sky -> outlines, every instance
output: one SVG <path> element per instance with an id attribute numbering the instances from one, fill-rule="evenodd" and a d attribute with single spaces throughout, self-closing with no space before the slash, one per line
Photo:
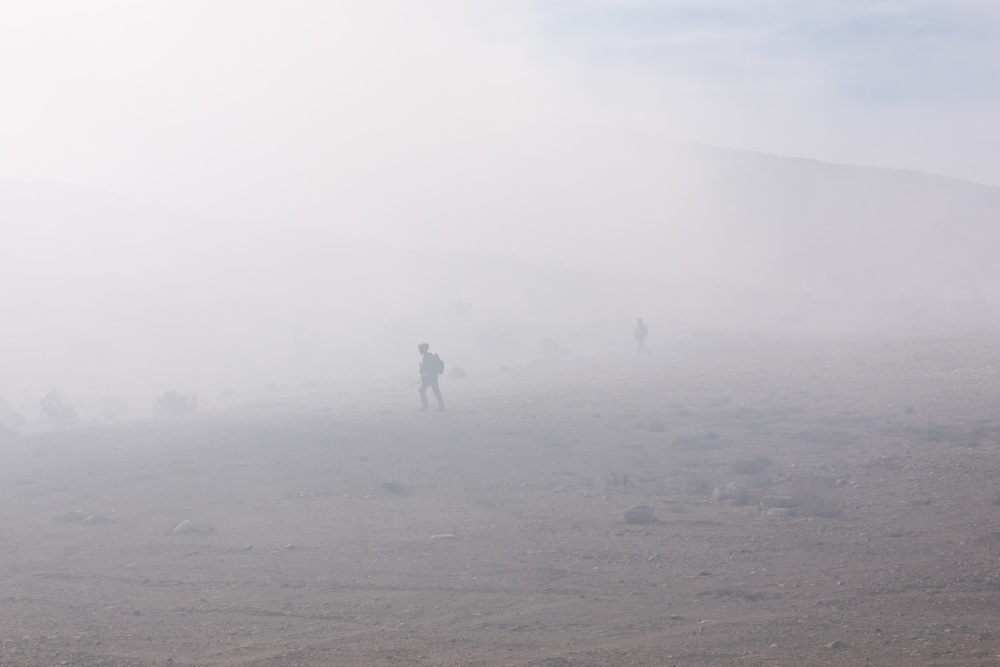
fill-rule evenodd
<path id="1" fill-rule="evenodd" d="M 503 3 L 442 0 L 370 1 L 0 0 L 0 178 L 90 185 L 176 210 L 237 221 L 316 226 L 381 240 L 413 241 L 384 220 L 405 215 L 388 204 L 392 189 L 430 190 L 442 164 L 462 164 L 519 134 L 554 131 L 620 132 L 848 164 L 913 169 L 1000 187 L 1000 5 L 987 1 L 599 0 L 511 0 Z"/>

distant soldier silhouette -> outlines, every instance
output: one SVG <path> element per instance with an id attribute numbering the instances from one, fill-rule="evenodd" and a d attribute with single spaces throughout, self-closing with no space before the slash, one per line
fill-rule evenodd
<path id="1" fill-rule="evenodd" d="M 418 350 L 422 356 L 419 367 L 420 377 L 420 394 L 422 406 L 420 410 L 425 412 L 428 408 L 427 389 L 430 388 L 437 400 L 439 412 L 444 410 L 444 404 L 441 392 L 438 385 L 438 376 L 444 372 L 444 363 L 438 355 L 429 352 L 429 344 L 422 343 L 418 346 Z"/>
<path id="2" fill-rule="evenodd" d="M 636 358 L 638 359 L 643 351 L 652 357 L 652 353 L 645 345 L 645 340 L 648 335 L 648 328 L 641 318 L 637 318 L 636 326 L 633 333 L 633 337 L 636 344 Z"/>

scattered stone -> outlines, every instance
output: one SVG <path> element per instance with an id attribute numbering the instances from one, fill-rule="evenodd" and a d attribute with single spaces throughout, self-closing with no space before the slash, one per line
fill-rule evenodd
<path id="1" fill-rule="evenodd" d="M 766 515 L 774 517 L 785 518 L 789 518 L 795 516 L 795 509 L 783 507 L 773 507 L 766 510 Z"/>
<path id="2" fill-rule="evenodd" d="M 445 533 L 443 534 L 437 534 L 431 535 L 431 539 L 458 539 L 459 535 L 452 533 Z"/>
<path id="3" fill-rule="evenodd" d="M 798 504 L 793 497 L 768 495 L 763 497 L 760 502 L 760 506 L 765 509 L 772 508 L 794 508 L 798 506 Z"/>
<path id="4" fill-rule="evenodd" d="M 607 485 L 625 487 L 629 484 L 628 474 L 614 471 L 608 473 L 605 480 Z"/>
<path id="5" fill-rule="evenodd" d="M 196 533 L 203 532 L 201 527 L 193 521 L 188 519 L 189 520 L 183 520 L 174 526 L 171 532 L 174 533 Z"/>
<path id="6" fill-rule="evenodd" d="M 847 644 L 839 640 L 834 641 L 829 643 L 825 645 L 826 648 L 831 649 L 843 649 L 847 647 Z"/>
<path id="7" fill-rule="evenodd" d="M 647 505 L 638 505 L 625 510 L 624 515 L 626 523 L 633 524 L 642 524 L 646 525 L 662 523 L 655 515 L 653 508 Z"/>
<path id="8" fill-rule="evenodd" d="M 52 518 L 52 521 L 56 523 L 66 523 L 82 521 L 88 516 L 81 511 L 73 510 L 74 511 L 63 512 L 55 514 Z"/>
<path id="9" fill-rule="evenodd" d="M 737 482 L 730 482 L 722 486 L 716 487 L 713 492 L 712 499 L 719 502 L 730 501 L 739 504 L 745 504 L 749 502 L 749 491 L 746 486 Z"/>
<path id="10" fill-rule="evenodd" d="M 97 525 L 106 525 L 114 523 L 111 519 L 104 515 L 98 514 L 93 514 L 84 518 L 83 521 L 84 523 Z"/>

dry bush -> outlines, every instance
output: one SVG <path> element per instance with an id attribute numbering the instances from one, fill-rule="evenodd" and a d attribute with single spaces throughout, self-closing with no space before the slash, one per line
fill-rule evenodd
<path id="1" fill-rule="evenodd" d="M 76 411 L 68 400 L 62 393 L 55 389 L 53 389 L 40 400 L 40 411 L 42 420 L 56 428 L 61 428 L 73 426 L 79 423 L 79 421 Z"/>
<path id="2" fill-rule="evenodd" d="M 166 416 L 177 417 L 193 413 L 197 410 L 198 404 L 198 399 L 195 394 L 185 395 L 172 390 L 160 396 L 156 401 L 153 411 L 156 416 Z"/>

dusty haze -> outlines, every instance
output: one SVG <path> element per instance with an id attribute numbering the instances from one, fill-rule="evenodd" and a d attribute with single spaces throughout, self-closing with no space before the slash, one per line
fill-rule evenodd
<path id="1" fill-rule="evenodd" d="M 988 320 L 1000 288 L 989 250 L 996 247 L 1000 141 L 996 68 L 1000 15 L 982 2 L 925 2 L 821 4 L 738 2 L 451 2 L 298 3 L 280 8 L 264 2 L 62 2 L 5 3 L 0 10 L 0 225 L 0 283 L 9 361 L 0 394 L 20 402 L 56 386 L 75 394 L 140 396 L 181 385 L 205 394 L 267 384 L 296 384 L 354 373 L 408 373 L 414 343 L 429 339 L 459 365 L 492 367 L 531 360 L 547 337 L 575 355 L 627 354 L 633 318 L 646 316 L 659 337 L 714 327 L 771 328 L 874 326 L 930 304 L 966 303 Z"/>
<path id="2" fill-rule="evenodd" d="M 969 0 L 505 0 L 238 1 L 234 0 L 0 0 L 0 665 L 104 667 L 353 665 L 400 666 L 892 665 L 930 667 L 994 664 L 1000 654 L 998 610 L 1000 335 L 1000 4 Z M 443 357 L 445 412 L 418 412 L 418 343 Z M 648 355 L 632 341 L 637 317 L 649 324 Z"/>
<path id="3" fill-rule="evenodd" d="M 980 330 L 997 326 L 998 283 L 991 250 L 998 246 L 999 189 L 910 172 L 849 167 L 623 135 L 615 138 L 559 134 L 552 136 L 522 135 L 492 152 L 473 155 L 435 190 L 395 192 L 391 200 L 399 230 L 421 230 L 422 240 L 394 245 L 302 227 L 222 222 L 136 202 L 95 188 L 5 181 L 0 189 L 6 219 L 1 294 L 9 317 L 4 334 L 10 355 L 1 393 L 25 415 L 37 415 L 37 400 L 53 387 L 67 393 L 86 415 L 100 419 L 109 398 L 123 399 L 131 416 L 147 415 L 155 397 L 170 389 L 197 393 L 208 406 L 219 396 L 253 395 L 267 388 L 316 388 L 369 376 L 412 380 L 416 342 L 429 341 L 453 365 L 470 372 L 549 358 L 555 348 L 564 359 L 630 360 L 633 319 L 645 317 L 660 348 L 710 331 L 789 332 Z M 444 185 L 463 179 L 468 186 L 454 192 Z"/>
<path id="4" fill-rule="evenodd" d="M 57 387 L 85 406 L 116 396 L 144 415 L 152 398 L 171 388 L 210 397 L 276 386 L 313 386 L 363 375 L 410 377 L 416 342 L 430 341 L 453 365 L 472 370 L 534 361 L 543 349 L 578 358 L 627 358 L 633 319 L 644 316 L 661 342 L 707 330 L 827 330 L 911 326 L 992 326 L 999 285 L 992 257 L 1000 209 L 996 89 L 997 11 L 980 3 L 858 3 L 848 6 L 739 2 L 523 2 L 315 3 L 53 2 L 0 7 L 0 71 L 6 95 L 0 114 L 0 292 L 5 314 L 5 372 L 0 394 L 30 416 L 41 394 Z"/>

